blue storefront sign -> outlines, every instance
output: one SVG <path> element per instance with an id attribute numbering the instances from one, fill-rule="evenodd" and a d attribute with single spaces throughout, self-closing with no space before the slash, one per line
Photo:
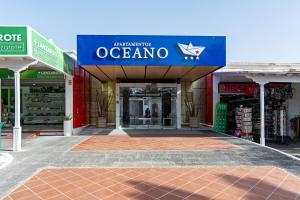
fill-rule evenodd
<path id="1" fill-rule="evenodd" d="M 78 64 L 82 66 L 85 65 L 112 65 L 135 66 L 215 66 L 225 66 L 226 62 L 226 36 L 152 36 L 130 35 L 77 35 Z"/>

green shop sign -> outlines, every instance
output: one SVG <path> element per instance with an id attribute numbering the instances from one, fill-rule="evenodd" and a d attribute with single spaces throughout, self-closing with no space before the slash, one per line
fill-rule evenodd
<path id="1" fill-rule="evenodd" d="M 72 58 L 71 58 L 57 47 L 39 34 L 33 30 L 31 31 L 32 39 L 32 57 L 50 66 L 59 70 L 60 71 L 73 75 L 74 62 Z"/>
<path id="2" fill-rule="evenodd" d="M 15 27 L 3 26 L 5 27 L 0 27 L 0 55 L 27 55 L 27 28 L 25 27 Z"/>
<path id="3" fill-rule="evenodd" d="M 75 61 L 71 57 L 41 35 L 29 27 L 21 27 L 0 26 L 0 57 L 17 56 L 26 57 L 31 57 L 51 68 L 60 72 L 70 75 L 74 75 L 74 67 Z"/>
<path id="4" fill-rule="evenodd" d="M 14 76 L 14 72 L 10 70 L 4 69 L 0 69 L 0 79 L 7 79 L 15 77 Z"/>
<path id="5" fill-rule="evenodd" d="M 64 79 L 64 75 L 61 73 L 54 71 L 43 71 L 32 69 L 28 70 L 27 70 L 21 73 L 21 79 L 27 80 L 30 79 L 35 79 L 44 80 L 42 79 L 49 80 L 59 80 Z"/>
<path id="6" fill-rule="evenodd" d="M 64 78 L 64 74 L 61 73 L 56 71 L 44 71 L 33 69 L 29 69 L 21 73 L 21 79 L 24 80 L 63 80 Z M 14 77 L 14 72 L 10 70 L 6 69 L 0 69 L 0 78 L 3 79 L 13 79 Z"/>

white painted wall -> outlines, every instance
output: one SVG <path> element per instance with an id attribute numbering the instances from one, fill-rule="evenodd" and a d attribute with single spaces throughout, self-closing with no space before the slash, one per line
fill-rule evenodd
<path id="1" fill-rule="evenodd" d="M 288 129 L 288 133 L 291 137 L 295 137 L 294 136 L 292 129 L 290 127 L 290 119 L 291 119 L 300 114 L 300 83 L 292 83 L 293 92 L 293 96 L 292 98 L 288 100 L 288 111 L 287 116 L 288 114 L 288 120 L 287 125 L 288 123 L 287 131 Z"/>

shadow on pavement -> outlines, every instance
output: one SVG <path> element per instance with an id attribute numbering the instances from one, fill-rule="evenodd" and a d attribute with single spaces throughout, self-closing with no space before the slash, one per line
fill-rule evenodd
<path id="1" fill-rule="evenodd" d="M 153 183 L 144 182 L 140 182 L 132 180 L 127 182 L 128 184 L 133 185 L 136 190 L 139 192 L 130 194 L 130 198 L 132 199 L 139 200 L 156 199 L 157 198 L 169 200 L 180 200 L 186 198 L 192 200 L 206 200 L 211 199 L 209 200 L 214 200 L 213 198 L 207 197 L 203 195 L 198 194 L 189 192 L 182 189 L 178 189 L 170 187 L 152 184 Z"/>
<path id="2" fill-rule="evenodd" d="M 279 185 L 281 181 L 274 181 L 274 185 L 261 179 L 251 177 L 243 178 L 231 175 L 226 174 L 228 175 L 221 174 L 220 177 L 221 175 L 222 180 L 225 180 L 228 184 L 233 184 L 234 181 L 238 180 L 238 184 L 234 184 L 233 187 L 234 187 L 243 191 L 244 191 L 245 195 L 243 199 L 253 200 L 268 199 L 283 199 L 287 200 L 292 199 L 296 199 L 297 195 L 298 195 L 299 189 L 297 191 L 296 187 L 297 188 L 300 188 L 300 185 L 295 185 L 295 188 L 295 192 L 289 191 L 283 188 L 282 187 L 286 184 L 283 184 L 278 187 L 277 185 Z"/>
<path id="3" fill-rule="evenodd" d="M 128 129 L 118 130 L 114 129 L 116 130 L 105 130 L 101 132 L 101 135 L 109 135 L 107 134 L 114 135 L 120 135 L 132 137 L 230 137 L 216 132 L 212 130 L 190 130 L 170 129 Z"/>

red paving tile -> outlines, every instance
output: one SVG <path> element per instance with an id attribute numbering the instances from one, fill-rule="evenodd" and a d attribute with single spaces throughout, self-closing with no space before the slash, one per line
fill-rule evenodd
<path id="1" fill-rule="evenodd" d="M 219 200 L 246 199 L 250 200 L 265 199 L 300 199 L 300 179 L 292 175 L 281 169 L 274 167 L 203 167 L 201 168 L 54 168 L 44 169 L 10 194 L 5 200 L 14 199 L 47 199 L 56 200 L 72 199 L 83 200 L 87 199 L 91 200 L 96 199 L 115 199 L 119 200 L 126 199 L 141 200 L 154 199 L 165 200 L 188 199 L 212 199 Z M 62 184 L 49 184 L 54 178 Z M 270 182 L 273 178 L 277 182 Z M 70 177 L 76 177 L 76 179 L 70 179 Z M 136 177 L 131 175 L 136 173 Z M 164 181 L 157 181 L 164 179 Z"/>
<path id="2" fill-rule="evenodd" d="M 231 144 L 225 141 L 221 140 L 216 137 L 202 137 L 204 136 L 198 137 L 140 137 L 118 136 L 93 136 L 88 139 L 75 146 L 71 151 L 104 151 L 117 150 L 121 151 L 126 150 L 185 150 L 233 150 L 240 149 L 240 147 Z"/>

